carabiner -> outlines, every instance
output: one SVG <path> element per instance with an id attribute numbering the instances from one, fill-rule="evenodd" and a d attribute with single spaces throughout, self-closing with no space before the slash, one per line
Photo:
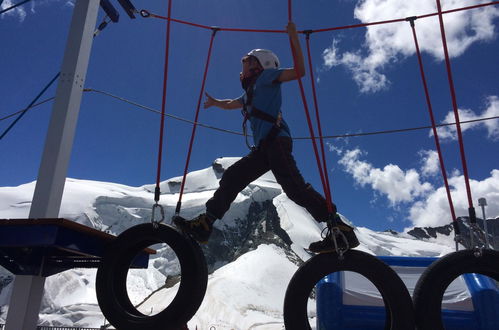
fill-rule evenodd
<path id="1" fill-rule="evenodd" d="M 159 224 L 164 221 L 165 217 L 165 213 L 162 205 L 155 203 L 152 208 L 151 220 L 151 224 L 152 222 L 154 228 L 158 228 Z M 155 218 L 155 209 L 158 208 L 159 208 L 161 217 L 159 221 L 156 221 Z"/>
<path id="2" fill-rule="evenodd" d="M 344 255 L 343 254 L 348 251 L 350 247 L 347 239 L 344 233 L 336 226 L 331 228 L 330 227 L 331 233 L 331 239 L 332 239 L 335 250 L 337 252 L 339 260 L 343 260 L 344 259 Z M 344 243 L 344 248 L 340 248 L 337 239 L 337 237 L 341 239 Z"/>

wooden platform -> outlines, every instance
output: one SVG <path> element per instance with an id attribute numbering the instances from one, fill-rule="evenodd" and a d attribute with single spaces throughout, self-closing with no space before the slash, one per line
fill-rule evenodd
<path id="1" fill-rule="evenodd" d="M 17 275 L 28 275 L 49 276 L 73 268 L 98 268 L 107 246 L 117 237 L 112 235 L 63 218 L 54 218 L 52 219 L 0 219 L 0 264 L 11 272 Z M 155 254 L 155 250 L 148 249 L 139 254 L 132 263 L 132 268 L 147 268 L 149 254 Z"/>

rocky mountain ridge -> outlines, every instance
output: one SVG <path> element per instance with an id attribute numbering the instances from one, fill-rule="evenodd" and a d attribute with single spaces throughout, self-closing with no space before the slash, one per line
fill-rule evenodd
<path id="1" fill-rule="evenodd" d="M 454 225 L 451 223 L 447 225 L 436 227 L 415 227 L 406 233 L 418 239 L 428 239 L 432 238 L 436 239 L 440 235 L 451 237 L 454 236 Z M 490 247 L 496 250 L 499 250 L 499 218 L 487 219 L 487 228 Z M 471 239 L 471 233 L 469 221 L 469 217 L 464 216 L 456 218 L 460 231 L 461 231 L 462 245 L 467 248 L 472 248 Z M 479 233 L 475 236 L 481 246 L 485 246 L 485 237 L 484 222 L 482 218 L 477 218 L 477 225 L 480 229 Z"/>
<path id="2" fill-rule="evenodd" d="M 234 320 L 228 328 L 247 329 L 256 324 L 280 324 L 282 320 L 282 301 L 287 284 L 297 267 L 311 256 L 304 250 L 309 243 L 320 239 L 324 224 L 318 224 L 305 210 L 288 199 L 271 173 L 267 173 L 247 187 L 239 194 L 224 218 L 216 222 L 209 243 L 203 247 L 210 274 L 208 291 L 202 306 L 192 321 L 192 325 L 208 328 L 214 318 Z M 130 187 L 118 184 L 81 180 L 67 179 L 60 216 L 115 235 L 135 225 L 151 221 L 151 204 L 154 186 Z M 103 319 L 95 298 L 95 270 L 74 269 L 47 278 L 40 322 L 44 325 L 92 327 L 101 326 Z M 453 251 L 452 245 L 445 240 L 451 232 L 447 229 L 417 229 L 412 234 L 375 232 L 367 228 L 357 227 L 356 233 L 361 243 L 357 249 L 374 255 L 429 256 L 437 257 Z M 163 247 L 160 254 L 151 256 L 148 271 L 130 271 L 130 299 L 143 305 L 145 312 L 155 308 L 175 289 L 180 271 L 177 258 L 167 247 Z M 188 174 L 181 216 L 191 218 L 205 211 L 204 204 L 218 186 L 222 172 L 238 159 L 222 158 L 215 161 L 211 167 Z M 32 196 L 35 182 L 17 187 L 0 188 L 0 195 L 8 197 L 0 200 L 0 218 L 26 218 L 31 204 L 25 202 Z M 161 182 L 161 203 L 164 207 L 166 223 L 173 216 L 176 207 L 180 177 Z M 5 320 L 13 275 L 0 268 L 0 323 Z"/>

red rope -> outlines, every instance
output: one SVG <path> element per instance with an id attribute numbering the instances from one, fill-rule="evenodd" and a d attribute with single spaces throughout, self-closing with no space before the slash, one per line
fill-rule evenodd
<path id="1" fill-rule="evenodd" d="M 453 222 L 455 223 L 457 219 L 456 218 L 455 211 L 451 194 L 445 167 L 442 153 L 438 136 L 437 129 L 430 97 L 425 74 L 424 71 L 423 63 L 416 32 L 414 23 L 414 19 L 410 21 L 417 55 L 419 64 L 420 72 L 425 93 L 426 100 L 431 121 L 435 142 L 436 147 L 438 154 L 440 165 L 441 171 L 446 189 L 447 197 L 450 209 Z"/>
<path id="2" fill-rule="evenodd" d="M 324 173 L 326 170 L 326 168 L 323 169 L 320 158 L 314 131 L 306 98 L 303 85 L 302 79 L 297 74 L 297 78 L 299 86 L 301 96 L 306 116 L 307 121 L 315 155 L 319 173 L 320 177 L 323 187 L 327 205 L 328 212 L 331 213 L 333 209 L 331 197 L 329 189 L 329 184 L 326 180 Z M 290 45 L 293 58 L 294 66 L 296 69 L 297 61 L 296 52 L 290 37 Z M 288 18 L 291 23 L 291 0 L 288 0 Z M 320 137 L 322 143 L 322 133 Z"/>
<path id="3" fill-rule="evenodd" d="M 324 172 L 321 163 L 314 131 L 310 116 L 309 110 L 304 90 L 303 83 L 301 77 L 297 77 L 298 82 L 301 96 L 305 112 L 310 134 L 316 159 L 321 181 L 323 186 L 327 204 L 328 212 L 332 214 L 333 207 L 332 209 L 332 204 L 331 197 L 327 189 L 328 185 L 325 180 Z M 295 51 L 290 38 L 290 43 L 292 52 L 294 65 L 296 66 L 297 61 Z"/>
<path id="4" fill-rule="evenodd" d="M 287 32 L 283 30 L 269 29 L 253 29 L 233 28 L 217 28 L 221 31 L 238 32 L 250 32 L 273 33 L 285 33 Z M 156 18 L 167 20 L 170 20 L 177 23 L 181 24 L 188 25 L 205 29 L 212 29 L 215 27 L 186 21 L 172 18 L 170 18 L 150 13 L 150 16 Z"/>
<path id="5" fill-rule="evenodd" d="M 441 7 L 440 0 L 436 0 L 439 16 L 440 29 L 442 38 L 444 52 L 446 65 L 449 84 L 450 92 L 451 93 L 453 109 L 454 113 L 459 144 L 460 153 L 467 194 L 469 207 L 470 209 L 473 208 L 473 204 L 470 185 L 467 165 L 462 134 L 455 91 L 450 62 L 446 38 L 442 12 Z"/>
<path id="6" fill-rule="evenodd" d="M 297 74 L 299 87 L 309 129 L 317 164 L 320 177 L 322 183 L 328 211 L 331 214 L 333 211 L 333 205 L 329 185 L 328 177 L 326 173 L 327 169 L 325 161 L 323 143 L 322 132 L 320 126 L 320 120 L 317 112 L 316 111 L 317 116 L 320 138 L 322 149 L 323 163 L 322 165 L 316 142 L 315 135 L 305 94 L 303 84 L 301 77 Z M 294 66 L 296 69 L 297 61 L 297 57 L 291 38 L 289 38 L 290 44 L 291 49 L 293 58 Z M 288 21 L 292 23 L 292 1 L 288 0 Z M 310 62 L 310 52 L 309 54 L 309 64 Z M 314 90 L 314 98 L 315 96 L 315 87 Z"/>
<path id="7" fill-rule="evenodd" d="M 327 28 L 315 30 L 312 32 L 323 32 L 330 31 L 347 29 L 354 28 L 365 27 L 375 25 L 395 23 L 399 22 L 403 22 L 407 20 L 407 18 L 399 18 L 397 19 L 371 22 L 367 23 L 357 24 L 338 27 Z M 487 6 L 499 4 L 499 1 L 494 1 L 492 2 L 464 7 L 452 9 L 450 10 L 442 11 L 442 14 L 446 14 L 455 12 L 468 10 Z M 431 17 L 439 15 L 439 11 L 435 13 L 432 13 L 419 16 L 413 16 L 418 19 Z"/>
<path id="8" fill-rule="evenodd" d="M 179 198 L 176 209 L 176 215 L 180 212 L 182 198 L 183 194 L 191 155 L 196 131 L 202 98 L 205 87 L 206 80 L 214 41 L 215 36 L 218 29 L 213 29 L 213 32 L 211 36 L 205 67 L 203 76 L 201 89 L 199 95 L 195 117 L 190 141 L 188 151 L 186 162 L 184 170 L 183 178 L 179 195 Z"/>
<path id="9" fill-rule="evenodd" d="M 365 27 L 374 25 L 387 24 L 401 22 L 405 22 L 407 18 L 400 18 L 396 19 L 372 22 L 357 24 L 319 29 L 310 31 L 315 32 L 323 32 L 355 28 Z M 228 28 L 220 27 L 219 30 L 222 31 L 247 32 L 272 33 L 286 33 L 286 30 L 264 29 L 254 29 L 232 28 Z M 168 20 L 178 23 L 197 27 L 207 29 L 211 29 L 214 27 L 171 18 L 162 16 L 151 13 L 148 13 L 150 17 Z M 493 5 L 498 5 L 499 1 L 492 1 L 492 2 L 480 4 L 443 11 L 440 13 L 445 14 L 462 11 Z M 439 15 L 439 13 L 437 12 L 414 17 L 421 19 Z M 291 10 L 289 5 L 288 8 L 288 18 L 291 18 Z M 306 31 L 299 31 L 299 33 L 306 33 Z M 288 6 L 292 1 L 288 0 Z"/>
<path id="10" fill-rule="evenodd" d="M 157 172 L 156 181 L 155 196 L 154 198 L 157 203 L 160 197 L 160 184 L 162 161 L 162 156 L 164 133 L 165 110 L 166 106 L 166 96 L 168 76 L 169 51 L 170 37 L 170 25 L 171 21 L 169 20 L 167 21 L 166 36 L 165 56 L 164 71 L 163 90 L 162 99 L 161 118 L 160 123 L 159 146 L 158 151 Z M 171 12 L 172 0 L 169 0 L 168 7 L 168 17 L 171 17 Z"/>
<path id="11" fill-rule="evenodd" d="M 309 39 L 310 34 L 307 34 L 306 38 L 307 52 L 309 68 L 311 85 L 313 96 L 314 105 L 318 130 L 321 149 L 322 158 L 326 187 L 326 191 L 330 195 L 325 197 L 332 201 L 332 191 L 331 191 L 327 167 L 323 137 L 319 112 L 318 102 L 315 84 L 315 77 L 314 79 L 312 60 L 310 48 L 310 37 Z"/>
<path id="12" fill-rule="evenodd" d="M 185 168 L 177 208 L 177 213 L 179 212 L 194 140 L 202 96 L 206 80 L 214 38 L 217 31 L 260 32 L 285 33 L 287 31 L 277 30 L 245 29 L 233 28 L 216 28 L 171 18 L 171 0 L 169 0 L 167 17 L 151 14 L 144 10 L 149 16 L 168 20 L 167 27 L 164 74 L 162 108 L 162 114 L 160 130 L 156 184 L 155 201 L 159 201 L 159 186 L 161 174 L 161 166 L 164 132 L 164 120 L 165 116 L 169 50 L 170 28 L 171 21 L 192 26 L 213 30 L 211 39 L 199 98 Z M 465 180 L 470 214 L 470 218 L 474 219 L 474 211 L 466 159 L 454 86 L 443 21 L 443 14 L 499 4 L 499 1 L 442 11 L 440 0 L 436 0 L 438 12 L 414 17 L 413 19 L 439 15 L 439 19 L 448 77 L 460 149 L 461 158 Z M 322 166 L 317 146 L 302 81 L 299 76 L 298 81 L 315 154 L 320 175 L 328 205 L 328 211 L 332 211 L 332 203 L 323 142 L 318 106 L 311 62 L 309 41 L 307 37 L 307 46 L 311 76 L 312 87 L 322 153 Z M 438 151 L 452 213 L 453 221 L 455 217 L 440 150 L 425 78 L 421 60 L 418 53 L 418 58 L 424 85 Z M 402 18 L 375 22 L 307 31 L 300 31 L 300 33 L 322 32 L 384 24 L 406 21 L 408 18 Z M 288 0 L 288 20 L 292 22 L 292 1 Z M 295 67 L 297 62 L 293 45 L 290 38 L 290 43 Z M 415 38 L 417 48 L 419 53 L 419 47 Z M 413 34 L 416 39 L 414 27 Z"/>

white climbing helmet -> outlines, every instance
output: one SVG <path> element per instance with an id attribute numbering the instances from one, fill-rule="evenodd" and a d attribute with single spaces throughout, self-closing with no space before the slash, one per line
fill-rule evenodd
<path id="1" fill-rule="evenodd" d="M 264 70 L 266 69 L 275 68 L 275 69 L 279 68 L 280 64 L 278 57 L 271 51 L 270 50 L 262 49 L 253 49 L 246 55 L 256 57 L 263 68 Z"/>

